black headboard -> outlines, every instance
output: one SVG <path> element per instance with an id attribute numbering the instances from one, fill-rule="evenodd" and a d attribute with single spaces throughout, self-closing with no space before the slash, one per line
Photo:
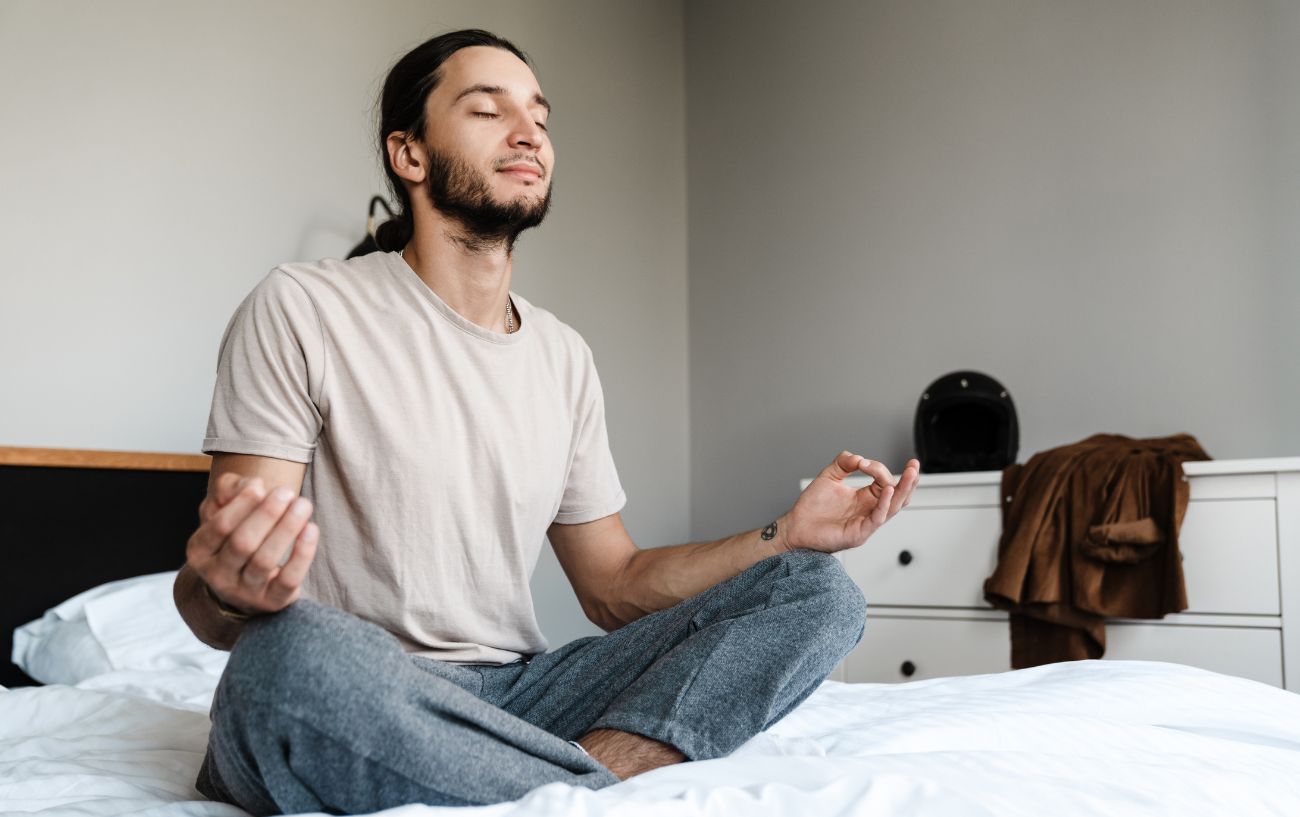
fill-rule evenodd
<path id="1" fill-rule="evenodd" d="M 203 455 L 37 448 L 0 447 L 0 672 L 0 685 L 11 687 L 35 684 L 11 662 L 13 630 L 69 597 L 108 581 L 180 568 L 184 561 L 185 543 L 198 525 L 198 506 L 205 495 L 211 458 Z"/>

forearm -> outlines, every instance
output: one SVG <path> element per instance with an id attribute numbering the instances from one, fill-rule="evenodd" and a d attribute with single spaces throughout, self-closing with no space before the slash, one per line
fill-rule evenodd
<path id="1" fill-rule="evenodd" d="M 657 610 L 672 606 L 740 573 L 758 562 L 787 550 L 783 517 L 776 520 L 776 529 L 768 540 L 764 538 L 764 529 L 751 530 L 718 540 L 639 550 L 629 560 L 622 577 L 618 606 L 613 610 L 620 626 Z"/>
<path id="2" fill-rule="evenodd" d="M 185 565 L 179 572 L 173 588 L 174 601 L 182 618 L 199 640 L 216 649 L 230 651 L 243 628 L 243 623 L 223 615 L 205 591 L 202 579 L 189 565 Z"/>

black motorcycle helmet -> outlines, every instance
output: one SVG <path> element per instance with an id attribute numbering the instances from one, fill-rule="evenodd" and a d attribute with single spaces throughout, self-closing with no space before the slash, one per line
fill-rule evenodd
<path id="1" fill-rule="evenodd" d="M 962 370 L 949 373 L 937 379 L 925 389 L 918 403 L 914 425 L 915 452 L 924 473 L 1000 470 L 1015 462 L 1018 446 L 1018 427 L 1016 411 L 1008 391 L 995 378 L 979 372 Z"/>

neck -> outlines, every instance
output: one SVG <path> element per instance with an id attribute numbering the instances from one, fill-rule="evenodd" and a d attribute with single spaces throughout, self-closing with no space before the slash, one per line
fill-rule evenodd
<path id="1" fill-rule="evenodd" d="M 435 213 L 434 218 L 423 223 L 417 219 L 413 238 L 406 247 L 402 257 L 425 284 L 456 312 L 477 325 L 494 332 L 507 333 L 506 313 L 512 274 L 512 255 L 505 242 L 487 244 L 467 237 L 459 225 Z M 518 330 L 520 323 L 518 312 L 513 312 L 514 331 Z"/>

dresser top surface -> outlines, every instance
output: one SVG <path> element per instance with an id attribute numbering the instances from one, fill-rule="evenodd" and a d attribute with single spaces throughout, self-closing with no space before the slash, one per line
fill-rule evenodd
<path id="1" fill-rule="evenodd" d="M 1300 471 L 1300 457 L 1279 457 L 1275 458 L 1229 459 L 1185 462 L 1183 471 L 1189 476 L 1288 472 Z M 1000 484 L 1002 472 L 998 470 L 987 471 L 927 474 L 922 472 L 919 487 L 959 486 L 967 485 Z"/>

